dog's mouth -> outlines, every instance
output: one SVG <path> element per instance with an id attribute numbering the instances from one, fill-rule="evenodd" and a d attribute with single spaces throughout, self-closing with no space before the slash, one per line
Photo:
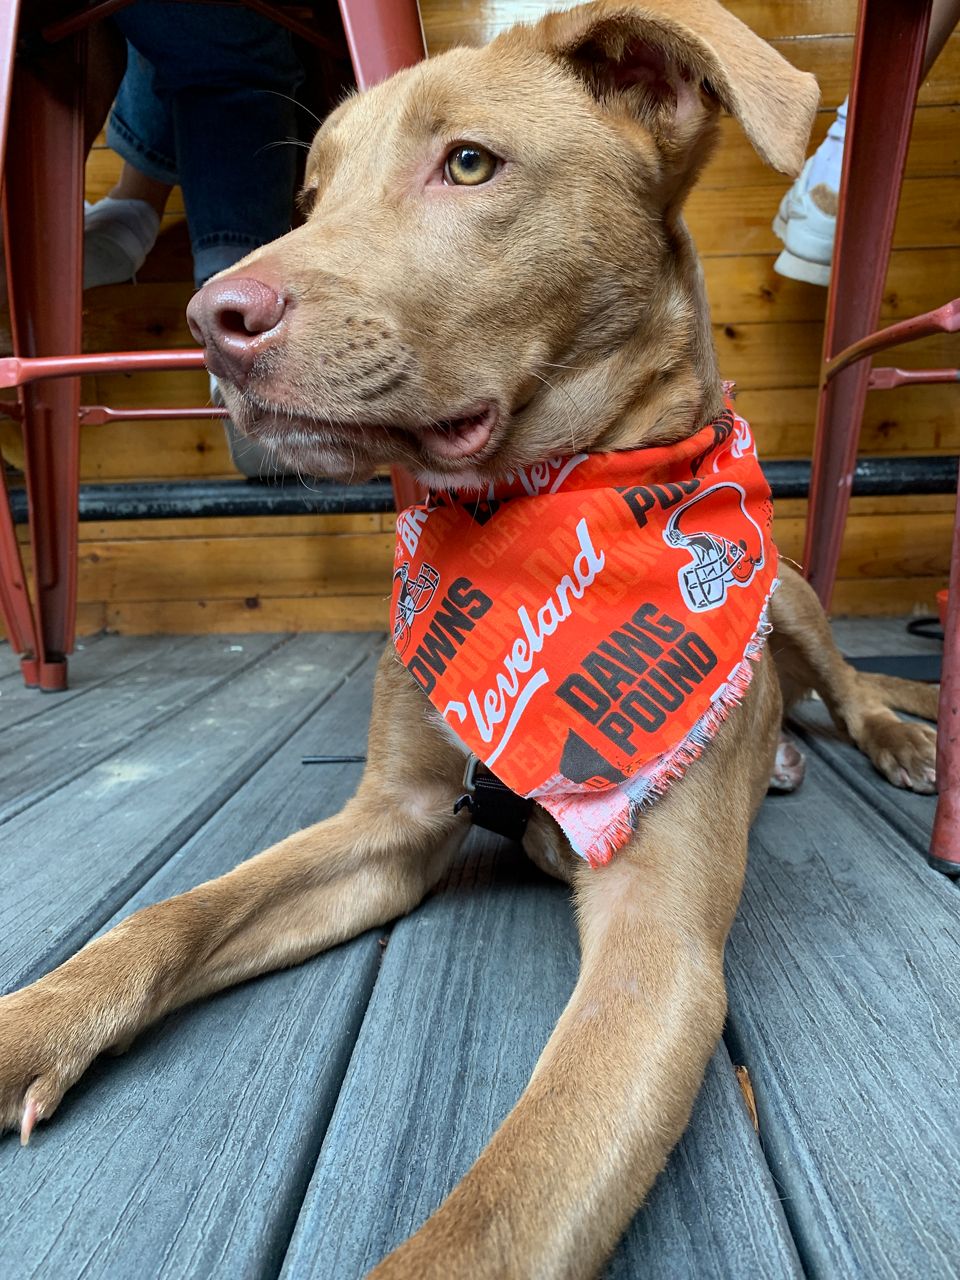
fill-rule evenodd
<path id="1" fill-rule="evenodd" d="M 495 402 L 483 401 L 470 406 L 464 413 L 413 425 L 398 425 L 387 421 L 355 422 L 330 419 L 257 401 L 245 394 L 234 415 L 237 425 L 245 434 L 269 444 L 280 452 L 291 446 L 301 450 L 313 446 L 320 450 L 342 452 L 356 458 L 357 451 L 388 461 L 410 461 L 412 456 L 433 464 L 458 464 L 482 455 L 500 424 L 500 413 Z"/>
<path id="2" fill-rule="evenodd" d="M 451 461 L 458 461 L 479 455 L 489 442 L 500 417 L 495 405 L 487 403 L 464 415 L 432 423 L 418 432 L 421 448 L 435 457 Z"/>

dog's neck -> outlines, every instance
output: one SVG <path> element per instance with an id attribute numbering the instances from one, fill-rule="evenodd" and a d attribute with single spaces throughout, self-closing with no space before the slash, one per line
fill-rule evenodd
<path id="1" fill-rule="evenodd" d="M 717 417 L 723 407 L 723 387 L 712 336 L 710 316 L 699 260 L 685 225 L 679 219 L 671 226 L 669 251 L 662 261 L 662 299 L 658 313 L 603 363 L 602 380 L 609 392 L 609 413 L 590 451 L 619 450 L 672 443 L 689 436 Z"/>

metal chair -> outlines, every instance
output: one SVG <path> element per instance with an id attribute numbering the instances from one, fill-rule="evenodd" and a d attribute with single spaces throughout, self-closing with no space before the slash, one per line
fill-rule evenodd
<path id="1" fill-rule="evenodd" d="M 80 375 L 99 372 L 200 368 L 203 355 L 197 350 L 107 353 L 81 356 L 81 321 L 84 183 L 83 98 L 87 29 L 133 0 L 99 0 L 63 16 L 63 3 L 21 5 L 19 0 L 0 0 L 0 173 L 17 175 L 4 183 L 4 226 L 14 357 L 0 359 L 0 387 L 18 388 L 18 404 L 3 409 L 19 419 L 24 441 L 33 581 L 32 600 L 17 541 L 5 482 L 0 478 L 0 611 L 10 642 L 20 655 L 25 683 L 50 692 L 67 687 L 67 657 L 74 645 L 78 558 L 79 430 L 82 420 L 223 416 L 223 409 L 111 410 L 104 406 L 80 407 Z M 362 89 L 424 57 L 425 49 L 417 0 L 338 0 L 357 83 Z M 323 34 L 286 9 L 258 0 L 241 2 L 321 47 L 327 43 Z M 410 477 L 396 470 L 392 478 L 398 508 L 418 499 L 419 491 Z"/>
<path id="2" fill-rule="evenodd" d="M 909 383 L 956 382 L 960 377 L 957 369 L 913 370 L 870 368 L 868 357 L 897 344 L 939 332 L 956 332 L 960 326 L 960 298 L 935 310 L 877 331 L 877 325 L 930 19 L 931 0 L 860 0 L 836 237 L 828 302 L 804 560 L 805 573 L 827 608 L 832 595 L 848 509 L 866 393 Z M 953 539 L 939 717 L 938 770 L 939 796 L 930 851 L 930 863 L 948 874 L 960 875 L 960 510 Z"/>

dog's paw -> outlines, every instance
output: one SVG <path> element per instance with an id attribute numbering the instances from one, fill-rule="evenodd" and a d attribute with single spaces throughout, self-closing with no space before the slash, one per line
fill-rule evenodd
<path id="1" fill-rule="evenodd" d="M 782 731 L 778 744 L 773 768 L 767 790 L 772 793 L 790 793 L 798 789 L 802 782 L 805 774 L 805 758 L 793 739 Z"/>
<path id="2" fill-rule="evenodd" d="M 21 1144 L 26 1146 L 38 1121 L 51 1117 L 68 1088 L 79 1078 L 94 1055 L 86 1054 L 70 1043 L 75 1040 L 58 1001 L 47 996 L 40 983 L 0 998 L 0 1133 L 10 1130 L 19 1131 Z"/>
<path id="3" fill-rule="evenodd" d="M 903 721 L 885 716 L 870 717 L 864 728 L 862 741 L 858 744 L 879 771 L 895 786 L 923 794 L 936 793 L 936 729 L 928 724 Z"/>

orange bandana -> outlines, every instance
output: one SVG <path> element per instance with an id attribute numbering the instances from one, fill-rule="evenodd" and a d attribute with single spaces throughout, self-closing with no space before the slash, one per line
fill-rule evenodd
<path id="1" fill-rule="evenodd" d="M 494 485 L 484 494 L 436 494 L 399 514 L 392 610 L 394 641 L 400 659 L 460 740 L 513 791 L 536 800 L 554 816 L 577 852 L 592 865 L 604 864 L 629 837 L 637 809 L 659 796 L 697 758 L 747 688 L 766 633 L 766 605 L 776 583 L 777 553 L 771 539 L 772 504 L 748 425 L 729 403 L 719 418 L 676 446 L 553 458 Z"/>

